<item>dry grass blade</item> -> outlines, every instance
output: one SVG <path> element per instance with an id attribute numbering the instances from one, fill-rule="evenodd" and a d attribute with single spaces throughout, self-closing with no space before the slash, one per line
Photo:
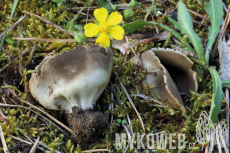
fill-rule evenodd
<path id="1" fill-rule="evenodd" d="M 9 32 L 17 25 L 26 18 L 26 15 L 23 16 L 9 28 L 8 27 L 7 34 Z M 5 32 L 5 30 L 0 36 L 0 41 L 3 36 Z"/>
<path id="2" fill-rule="evenodd" d="M 24 133 L 18 126 L 17 129 L 23 136 L 27 138 L 27 140 L 31 142 L 33 144 L 35 143 L 26 135 Z"/>
<path id="3" fill-rule="evenodd" d="M 39 19 L 48 24 L 61 31 L 72 36 L 75 36 L 75 34 L 67 31 L 66 30 L 62 28 L 47 20 L 39 16 L 29 12 L 25 11 L 22 11 L 25 13 L 33 16 Z"/>
<path id="4" fill-rule="evenodd" d="M 39 139 L 41 138 L 38 138 L 31 149 L 29 153 L 34 153 L 38 145 Z"/>
<path id="5" fill-rule="evenodd" d="M 18 100 L 23 102 L 32 107 L 38 110 L 43 113 L 51 119 L 66 129 L 70 132 L 73 133 L 73 131 L 65 125 L 49 114 L 43 110 L 39 108 L 24 100 L 23 100 L 16 95 L 12 90 L 8 88 L 8 89 Z"/>
<path id="6" fill-rule="evenodd" d="M 85 150 L 82 152 L 101 152 L 105 151 L 110 152 L 110 150 L 106 149 L 96 149 L 92 150 Z"/>
<path id="7" fill-rule="evenodd" d="M 139 113 L 135 107 L 134 103 L 133 102 L 126 89 L 122 82 L 119 80 L 119 84 L 120 83 L 122 87 L 125 92 L 125 93 L 129 100 L 135 111 L 136 112 L 139 119 L 141 123 L 143 131 L 145 134 L 145 129 L 143 121 Z"/>
<path id="8" fill-rule="evenodd" d="M 41 117 L 45 120 L 49 122 L 53 125 L 57 127 L 57 129 L 59 129 L 62 133 L 63 131 L 63 130 L 51 121 L 45 117 L 33 110 L 27 107 L 18 105 L 14 105 L 4 104 L 0 104 L 0 106 L 7 107 L 15 107 L 28 109 L 36 114 Z"/>
<path id="9" fill-rule="evenodd" d="M 14 136 L 10 135 L 10 137 L 14 139 L 25 143 L 29 145 L 32 145 L 33 143 L 26 141 Z"/>
<path id="10" fill-rule="evenodd" d="M 142 67 L 143 67 L 140 59 L 137 55 L 132 47 L 129 42 L 127 37 L 125 37 L 126 41 L 131 49 L 133 53 L 136 57 L 137 58 L 139 63 L 141 66 Z"/>
<path id="11" fill-rule="evenodd" d="M 4 153 L 9 153 L 9 151 L 7 147 L 6 141 L 5 140 L 4 133 L 3 133 L 1 125 L 0 126 L 0 135 L 3 147 Z"/>
<path id="12" fill-rule="evenodd" d="M 25 103 L 38 110 L 43 113 L 51 119 L 66 129 L 70 132 L 73 133 L 73 131 L 65 125 L 49 114 L 41 109 L 31 104 L 30 103 L 23 100 L 18 97 L 19 100 Z"/>
<path id="13" fill-rule="evenodd" d="M 77 42 L 73 39 L 55 39 L 41 38 L 15 38 L 15 40 L 22 40 L 29 41 L 27 40 L 34 41 L 47 42 L 51 42 L 55 41 L 60 42 Z"/>
<path id="14" fill-rule="evenodd" d="M 207 21 L 211 23 L 211 21 L 207 18 L 189 9 L 188 10 L 189 12 Z M 166 0 L 175 5 L 178 5 L 176 3 L 170 0 Z"/>
<path id="15" fill-rule="evenodd" d="M 10 63 L 8 64 L 1 69 L 0 68 L 0 73 L 1 73 L 12 63 Z M 30 48 L 26 48 L 23 52 L 22 54 L 24 54 L 22 55 L 26 54 L 29 49 Z M 19 55 L 16 59 L 15 57 L 16 60 L 19 59 Z"/>
<path id="16" fill-rule="evenodd" d="M 229 115 L 230 111 L 226 111 L 226 116 L 227 126 L 228 124 L 227 129 L 227 144 L 225 145 L 229 146 Z M 226 91 L 226 97 L 227 109 L 229 109 L 229 104 L 230 106 L 229 99 L 229 90 L 227 87 L 225 93 Z M 228 150 L 229 152 L 229 147 Z"/>

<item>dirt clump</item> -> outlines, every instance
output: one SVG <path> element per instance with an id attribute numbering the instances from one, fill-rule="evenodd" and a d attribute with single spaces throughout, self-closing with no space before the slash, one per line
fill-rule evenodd
<path id="1" fill-rule="evenodd" d="M 67 115 L 67 120 L 69 124 L 70 130 L 71 128 L 74 132 L 75 133 L 71 135 L 71 138 L 80 145 L 81 145 L 81 147 L 87 146 L 87 144 L 97 141 L 99 136 L 105 131 L 108 126 L 109 122 L 109 115 L 102 112 L 94 109 L 90 109 L 82 110 L 82 109 L 78 107 L 74 107 L 72 112 L 74 112 Z"/>

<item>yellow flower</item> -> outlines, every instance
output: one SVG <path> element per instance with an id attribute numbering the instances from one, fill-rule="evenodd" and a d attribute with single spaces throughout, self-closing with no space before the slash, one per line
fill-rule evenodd
<path id="1" fill-rule="evenodd" d="M 121 26 L 117 26 L 122 20 L 122 15 L 118 14 L 118 12 L 113 12 L 108 16 L 108 11 L 104 8 L 99 8 L 101 9 L 97 9 L 94 11 L 94 15 L 97 20 L 99 23 L 98 25 L 93 23 L 86 24 L 84 27 L 85 31 L 85 35 L 88 37 L 95 37 L 93 36 L 99 35 L 97 39 L 96 38 L 96 43 L 98 43 L 102 45 L 103 47 L 110 46 L 110 43 L 109 36 L 112 36 L 114 39 L 119 40 L 123 39 L 124 30 Z"/>

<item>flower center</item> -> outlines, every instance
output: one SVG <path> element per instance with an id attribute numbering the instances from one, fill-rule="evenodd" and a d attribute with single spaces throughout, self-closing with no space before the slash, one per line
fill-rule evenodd
<path id="1" fill-rule="evenodd" d="M 106 32 L 107 33 L 109 31 L 110 27 L 106 22 L 102 22 L 101 24 L 100 22 L 101 32 Z"/>

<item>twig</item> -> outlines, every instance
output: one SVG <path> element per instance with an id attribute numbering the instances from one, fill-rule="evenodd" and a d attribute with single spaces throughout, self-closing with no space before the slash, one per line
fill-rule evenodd
<path id="1" fill-rule="evenodd" d="M 74 16 L 74 17 L 71 21 L 73 22 L 77 19 L 79 15 L 86 7 L 87 6 L 85 6 L 81 8 L 78 12 L 76 16 Z M 90 0 L 89 2 L 89 6 L 90 6 L 93 1 L 94 0 Z M 87 17 L 88 19 L 88 14 Z M 90 7 L 88 7 L 88 8 L 89 8 Z M 88 10 L 89 12 L 89 9 Z"/>
<path id="2" fill-rule="evenodd" d="M 4 153 L 9 153 L 9 151 L 7 147 L 6 141 L 5 140 L 4 133 L 3 133 L 1 125 L 0 126 L 0 134 L 1 140 L 3 147 Z"/>
<path id="3" fill-rule="evenodd" d="M 61 31 L 72 36 L 75 36 L 75 34 L 67 31 L 66 30 L 62 28 L 47 20 L 39 16 L 29 12 L 25 11 L 22 11 L 25 13 L 33 16 L 39 19 L 48 24 Z"/>
<path id="4" fill-rule="evenodd" d="M 139 62 L 141 66 L 142 67 L 143 67 L 141 61 L 137 55 L 132 47 L 129 42 L 127 37 L 125 37 L 126 41 L 131 49 L 133 53 Z"/>
<path id="5" fill-rule="evenodd" d="M 128 128 L 122 123 L 122 125 L 124 128 L 127 134 L 129 142 L 130 140 L 131 142 L 131 136 L 132 136 Z"/>
<path id="6" fill-rule="evenodd" d="M 126 89 L 122 82 L 119 80 L 118 80 L 124 91 L 129 100 L 135 111 L 141 123 L 143 131 L 145 134 L 145 129 L 144 124 L 141 117 L 139 113 L 135 107 L 134 103 L 133 102 Z"/>
<path id="7" fill-rule="evenodd" d="M 37 44 L 35 44 L 32 48 L 31 52 L 30 53 L 29 57 L 25 63 L 26 63 L 23 67 L 25 68 L 32 60 L 34 54 L 37 47 Z"/>
<path id="8" fill-rule="evenodd" d="M 75 10 L 81 10 L 82 8 L 92 10 L 94 10 L 98 8 L 97 6 L 93 6 L 89 7 L 84 7 L 86 8 L 82 7 L 76 7 L 68 8 L 66 9 Z M 129 5 L 130 4 L 116 4 L 114 5 L 118 7 L 118 9 L 127 9 Z M 137 6 L 135 7 L 132 8 L 137 8 Z M 139 7 L 140 6 L 138 6 L 138 7 Z"/>
<path id="9" fill-rule="evenodd" d="M 106 149 L 96 149 L 92 150 L 85 150 L 82 152 L 101 152 L 105 151 L 110 152 L 110 150 Z"/>
<path id="10" fill-rule="evenodd" d="M 188 9 L 189 12 L 207 21 L 211 23 L 211 21 L 207 18 L 201 15 L 196 12 L 192 11 L 193 10 Z M 166 0 L 175 5 L 178 5 L 176 3 L 170 0 Z"/>
<path id="11" fill-rule="evenodd" d="M 38 140 L 39 142 L 40 137 L 39 137 L 34 144 L 29 153 L 34 153 L 38 145 Z"/>
<path id="12" fill-rule="evenodd" d="M 221 29 L 222 36 L 221 34 L 221 40 L 223 40 L 224 35 L 230 20 L 230 14 L 229 13 L 230 9 L 230 5 L 227 11 L 227 14 Z M 225 5 L 224 4 L 224 6 L 225 6 Z"/>
<path id="13" fill-rule="evenodd" d="M 40 141 L 38 141 L 38 143 L 40 146 L 44 147 L 42 148 L 38 147 L 39 149 L 44 151 L 44 149 L 42 149 L 45 148 L 50 151 L 48 152 L 50 153 L 51 148 L 48 148 L 47 145 L 46 145 Z M 54 150 L 54 153 L 62 153 L 60 151 Z M 34 141 L 36 141 L 38 140 L 34 138 Z"/>
<path id="14" fill-rule="evenodd" d="M 19 138 L 11 135 L 9 136 L 14 139 L 25 143 L 29 145 L 32 145 L 32 143 Z"/>
<path id="15" fill-rule="evenodd" d="M 32 104 L 21 99 L 17 96 L 18 99 L 23 102 L 38 110 L 43 113 L 51 119 L 60 125 L 64 128 L 68 130 L 69 132 L 73 133 L 73 131 L 65 125 L 49 114 L 41 109 L 33 105 Z"/>
<path id="16" fill-rule="evenodd" d="M 9 87 L 8 89 L 13 95 L 14 96 L 20 101 L 21 101 L 34 108 L 38 110 L 43 113 L 50 118 L 60 125 L 66 129 L 70 132 L 73 133 L 73 131 L 65 125 L 49 114 L 43 110 L 39 108 L 24 100 L 23 100 L 20 98 L 14 93 L 12 91 Z"/>
<path id="17" fill-rule="evenodd" d="M 148 100 L 151 101 L 155 102 L 161 105 L 165 105 L 163 103 L 157 100 L 145 95 L 141 94 L 132 94 L 129 96 L 135 96 L 143 98 Z"/>
<path id="18" fill-rule="evenodd" d="M 11 31 L 14 27 L 26 18 L 26 15 L 23 16 L 16 22 L 10 27 L 8 28 L 7 33 Z M 5 30 L 0 36 L 0 41 L 3 36 L 5 32 Z"/>
<path id="19" fill-rule="evenodd" d="M 77 42 L 73 39 L 55 39 L 41 38 L 15 38 L 15 40 L 22 40 L 29 41 L 27 40 L 34 41 L 49 42 L 57 41 L 58 42 Z"/>
<path id="20" fill-rule="evenodd" d="M 8 64 L 1 69 L 0 68 L 0 73 L 4 71 L 11 63 Z M 30 48 L 26 48 L 25 51 L 24 50 L 22 54 L 24 54 L 22 55 L 26 54 L 29 49 Z M 16 58 L 15 57 L 16 61 L 19 57 L 19 56 Z"/>
<path id="21" fill-rule="evenodd" d="M 14 105 L 4 104 L 0 104 L 1 107 L 15 107 L 24 108 L 29 110 L 41 117 L 45 120 L 49 122 L 56 127 L 58 127 L 56 128 L 62 132 L 63 132 L 63 130 L 51 121 L 42 115 L 33 110 L 28 107 L 23 106 L 19 105 Z"/>
<path id="22" fill-rule="evenodd" d="M 54 39 L 40 38 L 15 38 L 15 40 L 22 40 L 29 41 L 27 40 L 32 41 L 36 41 L 47 42 L 51 42 L 55 41 L 60 42 L 77 42 L 73 39 Z M 88 43 L 89 42 L 93 42 L 97 40 L 93 38 L 92 38 L 87 38 Z"/>
<path id="23" fill-rule="evenodd" d="M 204 26 L 209 27 L 209 25 L 199 22 L 198 21 L 192 20 L 193 22 Z"/>
<path id="24" fill-rule="evenodd" d="M 27 140 L 29 140 L 33 145 L 34 143 L 28 136 L 24 134 L 22 130 L 18 127 L 17 128 L 17 129 L 23 136 L 27 138 Z"/>
<path id="25" fill-rule="evenodd" d="M 227 144 L 225 145 L 229 146 L 229 111 L 226 111 L 226 119 L 228 127 L 227 125 L 227 132 L 226 130 L 227 134 L 226 136 L 227 138 L 226 137 Z M 229 90 L 227 87 L 225 91 L 226 97 L 227 108 L 229 109 L 230 104 L 229 101 Z M 229 147 L 228 150 L 229 152 Z"/>

